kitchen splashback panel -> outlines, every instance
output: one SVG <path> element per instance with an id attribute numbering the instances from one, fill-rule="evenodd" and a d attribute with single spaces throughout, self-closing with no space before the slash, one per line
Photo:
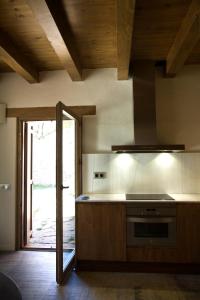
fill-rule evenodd
<path id="1" fill-rule="evenodd" d="M 177 154 L 164 153 L 156 154 L 151 153 L 147 154 L 83 154 L 83 192 L 86 193 L 200 193 L 200 153 L 175 153 Z M 94 172 L 103 172 L 106 174 L 105 178 L 100 179 L 94 177 Z"/>

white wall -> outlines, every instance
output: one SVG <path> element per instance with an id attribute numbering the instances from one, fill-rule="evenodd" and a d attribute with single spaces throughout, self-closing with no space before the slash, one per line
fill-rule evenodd
<path id="1" fill-rule="evenodd" d="M 187 150 L 200 150 L 200 136 L 199 132 L 200 128 L 200 65 L 186 65 L 178 74 L 175 78 L 163 78 L 163 75 L 158 73 L 156 84 L 157 112 L 157 122 L 158 134 L 162 142 L 169 143 L 181 143 L 185 144 Z"/>
<path id="2" fill-rule="evenodd" d="M 133 141 L 132 112 L 132 84 L 131 80 L 118 82 L 115 69 L 101 69 L 97 71 L 93 70 L 86 70 L 84 74 L 85 80 L 81 82 L 72 82 L 66 71 L 45 72 L 41 73 L 41 83 L 37 84 L 30 84 L 15 73 L 0 74 L 0 102 L 6 103 L 8 107 L 48 106 L 54 106 L 59 100 L 68 105 L 96 105 L 97 109 L 97 116 L 84 118 L 83 133 L 83 151 L 86 153 L 109 152 L 112 144 L 121 143 L 129 143 Z M 0 126 L 0 183 L 11 183 L 11 188 L 8 192 L 0 191 L 0 249 L 14 249 L 15 237 L 15 200 L 16 148 L 16 120 L 8 118 L 6 124 Z"/>
<path id="3" fill-rule="evenodd" d="M 97 105 L 97 116 L 91 116 L 84 120 L 83 139 L 83 149 L 84 153 L 100 153 L 109 152 L 111 144 L 127 144 L 132 143 L 133 139 L 132 106 L 132 81 L 117 81 L 116 69 L 101 69 L 99 70 L 87 70 L 84 74 L 85 80 L 81 82 L 72 82 L 65 71 L 45 72 L 41 73 L 41 83 L 37 84 L 30 84 L 16 74 L 0 74 L 0 102 L 7 103 L 8 107 L 49 106 L 54 106 L 58 101 L 62 101 L 67 105 Z M 199 133 L 200 125 L 200 116 L 199 118 L 200 104 L 199 98 L 200 92 L 200 87 L 199 83 L 200 73 L 200 66 L 186 66 L 175 79 L 164 79 L 158 74 L 156 82 L 157 111 L 158 129 L 159 136 L 162 142 L 173 143 L 185 143 L 188 150 L 200 150 L 200 137 Z M 15 141 L 16 129 L 16 124 L 14 119 L 8 119 L 6 125 L 0 125 L 0 183 L 11 183 L 11 190 L 7 192 L 0 191 L 0 249 L 13 249 L 14 245 L 15 203 L 15 197 L 16 145 Z M 187 167 L 188 177 L 191 182 L 189 191 L 194 192 L 199 181 L 198 172 L 195 173 Z M 141 181 L 150 183 L 156 178 L 156 174 L 148 177 L 143 171 Z M 148 156 L 143 156 L 144 163 L 152 168 L 155 167 L 148 160 Z M 120 182 L 126 182 L 126 173 L 121 172 Z M 192 164 L 196 165 L 196 160 L 192 158 Z M 135 187 L 140 190 L 139 181 L 135 180 L 139 183 Z M 164 179 L 162 189 L 166 187 Z M 144 164 L 140 165 L 145 171 Z M 170 171 L 169 178 L 173 178 Z M 124 187 L 128 188 L 125 183 Z"/>
<path id="4" fill-rule="evenodd" d="M 200 193 L 200 153 L 176 153 L 171 154 L 167 153 L 153 154 L 155 153 L 139 154 L 83 154 L 83 192 L 86 193 L 176 193 L 174 194 L 183 193 Z M 94 178 L 94 172 L 106 172 L 106 176 L 105 179 L 98 179 Z"/>
<path id="5" fill-rule="evenodd" d="M 122 81 L 117 81 L 116 69 L 100 69 L 98 70 L 86 70 L 84 73 L 85 80 L 80 82 L 72 82 L 66 71 L 62 71 L 44 72 L 40 73 L 41 83 L 30 84 L 19 76 L 13 73 L 3 74 L 0 80 L 0 102 L 5 102 L 8 107 L 49 106 L 55 106 L 58 101 L 61 101 L 67 105 L 96 105 L 97 109 L 97 114 L 95 117 L 91 116 L 85 119 L 83 127 L 83 151 L 86 153 L 105 152 L 109 152 L 112 144 L 120 143 L 132 143 L 133 139 L 133 129 L 132 122 L 133 118 L 132 91 L 132 80 Z"/>
<path id="6" fill-rule="evenodd" d="M 10 183 L 12 188 L 7 191 L 0 190 L 0 250 L 6 250 L 14 248 L 15 238 L 15 178 L 16 167 L 15 169 L 16 163 L 16 136 L 15 125 L 16 121 L 13 119 L 9 119 L 6 124 L 0 124 L 0 183 Z"/>

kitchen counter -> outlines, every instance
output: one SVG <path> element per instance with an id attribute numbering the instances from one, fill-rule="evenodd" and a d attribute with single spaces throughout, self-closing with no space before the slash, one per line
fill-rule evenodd
<path id="1" fill-rule="evenodd" d="M 84 196 L 88 196 L 90 198 L 87 200 L 82 200 L 79 196 L 76 200 L 76 202 L 93 202 L 97 203 L 104 202 L 102 203 L 109 202 L 134 202 L 154 202 L 158 203 L 161 202 L 165 202 L 173 203 L 174 201 L 177 202 L 186 202 L 193 203 L 191 202 L 197 203 L 199 202 L 200 204 L 200 194 L 169 194 L 174 200 L 128 200 L 125 199 L 125 194 L 84 194 Z"/>
<path id="2" fill-rule="evenodd" d="M 174 200 L 145 200 L 125 200 L 125 194 L 88 194 L 90 200 L 81 200 L 77 197 L 76 210 L 76 222 L 77 256 L 77 264 L 79 269 L 88 270 L 99 270 L 113 271 L 113 265 L 115 270 L 133 271 L 150 272 L 169 272 L 170 267 L 173 272 L 199 272 L 200 264 L 200 243 L 199 239 L 200 225 L 200 194 L 169 194 Z M 161 235 L 158 238 L 154 236 L 155 224 L 158 224 L 159 228 L 156 232 Z M 150 226 L 143 226 L 143 223 L 148 225 L 148 219 L 154 223 L 152 230 Z M 135 227 L 132 223 L 138 223 L 137 232 L 135 235 Z M 140 243 L 142 238 L 147 238 L 144 244 Z M 167 224 L 164 227 L 159 225 L 163 223 Z M 141 240 L 139 235 L 140 231 L 141 228 Z"/>

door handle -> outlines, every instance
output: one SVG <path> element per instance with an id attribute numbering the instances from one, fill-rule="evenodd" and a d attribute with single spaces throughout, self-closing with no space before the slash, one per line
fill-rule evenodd
<path id="1" fill-rule="evenodd" d="M 65 186 L 61 185 L 61 189 L 68 189 L 69 187 L 70 186 Z"/>

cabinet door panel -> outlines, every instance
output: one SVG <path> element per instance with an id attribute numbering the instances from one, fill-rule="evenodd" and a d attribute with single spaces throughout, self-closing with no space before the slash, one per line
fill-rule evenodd
<path id="1" fill-rule="evenodd" d="M 124 261 L 126 257 L 126 240 L 125 236 L 126 234 L 125 207 L 123 204 L 119 204 L 113 203 L 114 204 L 92 203 L 77 203 L 77 258 L 81 260 L 91 260 L 114 261 Z"/>
<path id="2" fill-rule="evenodd" d="M 127 259 L 128 261 L 137 262 L 145 262 L 156 263 L 154 262 L 161 263 L 176 263 L 177 261 L 177 248 L 175 247 L 169 247 L 161 246 L 163 247 L 143 246 L 140 246 L 136 247 L 131 247 L 127 248 Z"/>
<path id="3" fill-rule="evenodd" d="M 183 262 L 196 263 L 200 263 L 200 203 L 194 204 L 189 203 L 185 203 L 183 204 L 178 204 L 177 207 L 177 233 L 179 249 L 179 256 L 182 261 Z"/>

